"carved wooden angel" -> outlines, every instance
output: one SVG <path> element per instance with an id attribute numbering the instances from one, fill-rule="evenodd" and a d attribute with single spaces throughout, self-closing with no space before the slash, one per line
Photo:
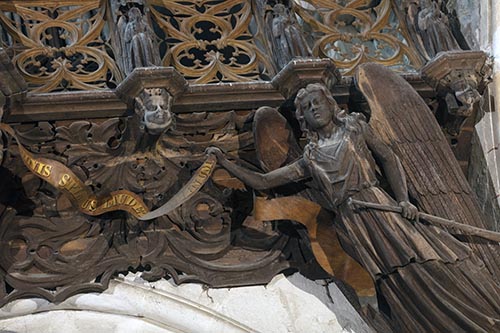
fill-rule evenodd
<path id="1" fill-rule="evenodd" d="M 221 151 L 214 147 L 208 151 L 216 155 L 221 166 L 253 188 L 261 190 L 310 179 L 317 193 L 314 200 L 335 213 L 335 225 L 343 248 L 369 272 L 376 286 L 380 309 L 389 319 L 396 332 L 491 332 L 500 326 L 500 287 L 494 277 L 495 255 L 487 248 L 475 248 L 489 265 L 490 272 L 470 245 L 456 238 L 444 229 L 413 221 L 418 211 L 409 199 L 404 169 L 409 177 L 411 197 L 420 209 L 468 224 L 480 214 L 468 187 L 453 158 L 439 127 L 424 102 L 406 81 L 380 65 L 368 64 L 360 68 L 357 76 L 360 89 L 368 100 L 372 113 L 369 125 L 361 114 L 342 112 L 327 88 L 320 84 L 311 84 L 300 90 L 295 101 L 297 118 L 308 139 L 302 156 L 292 163 L 263 174 L 250 171 L 229 161 Z M 349 199 L 401 207 L 403 214 L 389 213 L 371 209 L 355 210 L 349 204 Z M 376 162 L 381 166 L 394 197 L 388 194 L 379 184 L 376 172 Z M 262 143 L 267 140 L 256 138 L 257 154 L 264 157 Z M 283 143 L 274 153 L 293 151 L 283 148 L 287 143 Z M 266 124 L 256 124 L 257 129 Z"/>

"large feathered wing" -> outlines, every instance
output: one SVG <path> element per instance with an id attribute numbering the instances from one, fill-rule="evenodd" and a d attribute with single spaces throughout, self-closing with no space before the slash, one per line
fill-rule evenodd
<path id="1" fill-rule="evenodd" d="M 371 63 L 360 66 L 356 74 L 356 80 L 358 87 L 367 100 L 371 110 L 370 125 L 383 141 L 390 145 L 401 161 L 407 178 L 410 196 L 417 204 L 419 209 L 427 213 L 477 227 L 485 228 L 486 217 L 482 214 L 476 198 L 458 164 L 434 116 L 424 101 L 406 80 L 383 66 Z M 470 245 L 483 260 L 496 279 L 500 279 L 500 250 L 498 244 L 490 243 L 478 238 L 466 238 Z"/>

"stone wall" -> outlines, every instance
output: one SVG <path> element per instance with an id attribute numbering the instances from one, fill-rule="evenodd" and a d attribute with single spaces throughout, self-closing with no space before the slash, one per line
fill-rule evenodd
<path id="1" fill-rule="evenodd" d="M 497 106 L 500 100 L 500 1 L 494 0 L 447 0 L 447 10 L 459 20 L 461 31 L 469 46 L 473 49 L 486 51 L 495 58 L 493 80 L 484 96 L 478 115 L 474 136 L 468 178 L 478 196 L 485 213 L 492 217 L 493 223 L 490 227 L 495 230 L 500 230 L 500 172 L 499 168 L 500 162 L 500 134 L 498 110 Z"/>
<path id="2" fill-rule="evenodd" d="M 207 289 L 200 284 L 187 284 L 176 286 L 169 280 L 160 280 L 151 284 L 142 280 L 138 274 L 129 273 L 111 281 L 109 288 L 101 294 L 93 293 L 76 295 L 59 304 L 53 304 L 41 299 L 28 299 L 14 301 L 0 309 L 0 332 L 21 333 L 39 332 L 50 333 L 118 333 L 122 332 L 135 333 L 180 333 L 184 332 L 209 333 L 283 333 L 307 333 L 368 333 L 373 332 L 347 300 L 334 283 L 311 281 L 298 274 L 287 277 L 281 274 L 275 277 L 268 285 L 233 288 Z"/>

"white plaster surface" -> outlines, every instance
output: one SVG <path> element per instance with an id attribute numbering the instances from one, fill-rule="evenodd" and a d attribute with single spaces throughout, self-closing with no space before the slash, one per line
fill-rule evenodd
<path id="1" fill-rule="evenodd" d="M 480 140 L 481 145 L 486 161 L 488 167 L 488 171 L 491 177 L 496 195 L 500 195 L 500 120 L 499 112 L 487 112 L 484 116 L 475 126 L 476 132 Z M 500 197 L 497 197 L 497 202 L 500 206 Z"/>
<path id="2" fill-rule="evenodd" d="M 482 30 L 480 28 L 485 22 L 479 19 L 482 12 L 485 7 L 478 3 L 479 0 L 447 0 L 446 5 L 449 13 L 455 12 L 460 23 L 461 27 L 461 31 L 471 49 L 479 49 L 480 40 L 485 37 L 480 35 Z"/>
<path id="3" fill-rule="evenodd" d="M 198 284 L 188 284 L 176 286 L 169 280 L 161 280 L 154 283 L 148 283 L 135 274 L 128 275 L 111 281 L 109 288 L 102 294 L 95 293 L 76 295 L 57 305 L 40 299 L 30 299 L 14 301 L 0 309 L 0 332 L 26 333 L 31 332 L 57 333 L 88 332 L 104 333 L 121 332 L 171 333 L 186 332 L 201 333 L 205 332 L 216 333 L 261 332 L 277 333 L 368 332 L 372 331 L 348 302 L 335 284 L 311 281 L 298 274 L 288 277 L 279 274 L 266 286 L 257 286 L 233 288 L 207 289 Z"/>
<path id="4" fill-rule="evenodd" d="M 493 112 L 487 112 L 481 120 L 476 125 L 476 131 L 480 140 L 482 149 L 488 166 L 488 171 L 491 177 L 496 195 L 500 195 L 500 118 L 499 114 L 500 92 L 500 0 L 460 0 L 460 2 L 467 4 L 473 16 L 478 18 L 478 32 L 480 43 L 480 48 L 489 53 L 495 60 L 493 74 L 493 81 L 488 88 L 492 98 L 492 103 L 488 109 Z M 500 197 L 497 197 L 497 202 L 500 206 Z M 490 103 L 490 100 L 485 100 L 484 103 Z"/>

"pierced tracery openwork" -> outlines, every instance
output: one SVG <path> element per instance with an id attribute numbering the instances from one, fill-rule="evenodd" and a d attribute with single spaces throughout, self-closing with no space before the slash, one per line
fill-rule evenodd
<path id="1" fill-rule="evenodd" d="M 103 1 L 0 1 L 0 22 L 8 34 L 4 35 L 4 42 L 12 54 L 14 62 L 34 92 L 45 92 L 67 90 L 82 90 L 107 88 L 115 86 L 117 82 L 121 80 L 121 76 L 101 37 L 102 32 L 105 24 L 104 17 L 106 6 Z"/>
<path id="2" fill-rule="evenodd" d="M 389 0 L 382 0 L 377 2 L 362 0 L 341 0 L 337 1 L 315 0 L 297 1 L 293 2 L 293 10 L 303 21 L 309 27 L 314 38 L 313 55 L 321 57 L 329 57 L 334 61 L 337 67 L 347 75 L 352 74 L 355 68 L 359 65 L 366 62 L 374 62 L 389 66 L 401 71 L 412 71 L 422 66 L 422 60 L 410 43 L 407 32 L 398 15 L 398 10 L 393 1 Z"/>
<path id="3" fill-rule="evenodd" d="M 251 1 L 228 0 L 206 1 L 202 0 L 192 1 L 169 1 L 149 0 L 153 16 L 165 34 L 165 39 L 168 49 L 163 59 L 163 66 L 173 66 L 187 79 L 195 83 L 207 83 L 269 79 L 273 67 L 264 54 L 258 49 L 250 29 L 252 18 Z"/>
<path id="4" fill-rule="evenodd" d="M 468 143 L 460 129 L 465 117 L 473 118 L 491 75 L 491 65 L 483 52 L 458 51 L 443 10 L 430 0 L 302 0 L 288 1 L 260 0 L 52 0 L 0 1 L 0 118 L 0 148 L 0 243 L 0 305 L 19 298 L 39 297 L 58 302 L 76 293 L 103 290 L 118 271 L 138 270 L 147 281 L 170 276 L 177 282 L 198 282 L 217 287 L 267 283 L 277 272 L 298 270 L 314 279 L 334 273 L 362 295 L 374 295 L 372 278 L 342 252 L 342 245 L 377 278 L 392 313 L 418 318 L 413 312 L 433 308 L 434 303 L 397 291 L 397 300 L 382 289 L 395 291 L 382 283 L 399 283 L 396 275 L 423 276 L 420 272 L 448 271 L 457 277 L 445 286 L 459 286 L 452 281 L 475 281 L 468 287 L 478 291 L 500 272 L 495 249 L 500 235 L 481 228 L 494 224 L 480 213 L 480 208 L 445 140 L 454 135 L 459 143 L 455 152 L 465 156 L 461 143 Z M 470 251 L 463 248 L 447 231 L 384 213 L 368 213 L 366 209 L 412 209 L 401 170 L 405 168 L 411 199 L 437 223 L 452 223 L 463 242 L 470 242 Z M 295 138 L 308 136 L 295 115 L 292 99 L 313 82 L 320 107 L 295 102 L 296 108 L 308 113 L 309 134 L 319 135 L 319 129 L 329 128 L 326 146 L 312 139 L 304 152 Z M 282 188 L 263 178 L 247 187 L 228 164 L 254 171 L 289 170 Z M 386 171 L 379 189 L 370 148 L 388 156 L 389 144 L 398 156 L 387 170 L 397 171 L 398 179 Z M 339 157 L 353 161 L 345 172 L 353 181 L 343 199 L 330 195 L 337 184 L 346 182 L 337 171 L 343 169 Z M 372 245 L 361 228 L 393 224 L 406 235 L 374 228 L 378 241 Z M 377 62 L 401 71 L 414 71 L 437 53 L 419 75 L 404 76 L 413 86 L 381 65 L 360 63 Z M 465 274 L 467 264 L 474 265 L 472 250 L 485 262 L 478 278 Z M 405 281 L 418 295 L 425 286 L 414 279 Z M 206 156 L 217 147 L 238 164 L 231 164 L 224 156 Z M 316 111 L 331 127 L 315 128 Z M 489 305 L 479 299 L 476 308 L 485 310 L 487 328 Z M 342 79 L 337 67 L 347 76 L 358 70 L 353 85 L 350 78 Z M 439 274 L 428 274 L 430 282 L 440 287 Z M 448 295 L 437 291 L 430 298 L 448 301 Z M 370 125 L 353 112 L 369 113 Z M 497 243 L 472 242 L 477 235 Z M 26 94 L 25 77 L 32 91 L 44 94 Z M 449 134 L 445 139 L 434 115 Z M 391 187 L 397 201 L 382 191 Z M 423 306 L 399 307 L 412 302 Z M 336 212 L 337 219 L 320 205 Z M 141 207 L 130 214 L 126 207 Z M 347 109 L 342 113 L 334 99 Z M 425 105 L 435 105 L 433 115 Z M 446 325 L 450 316 L 438 318 Z"/>

